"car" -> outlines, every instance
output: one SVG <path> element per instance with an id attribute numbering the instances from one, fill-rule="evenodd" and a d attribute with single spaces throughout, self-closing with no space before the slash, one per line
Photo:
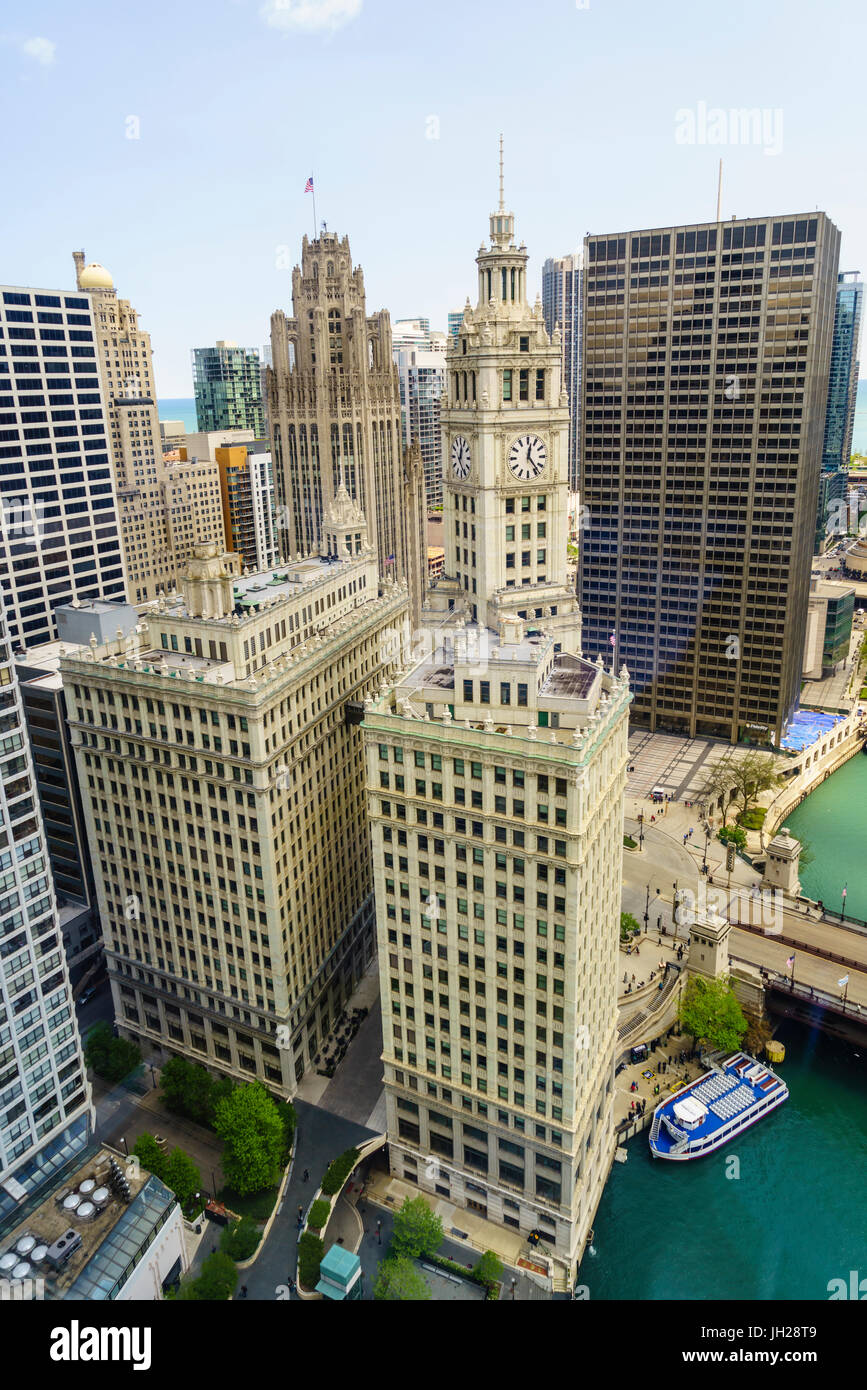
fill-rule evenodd
<path id="1" fill-rule="evenodd" d="M 80 1007 L 88 1003 L 94 996 L 96 992 L 95 988 L 89 988 L 82 993 L 77 1002 Z"/>

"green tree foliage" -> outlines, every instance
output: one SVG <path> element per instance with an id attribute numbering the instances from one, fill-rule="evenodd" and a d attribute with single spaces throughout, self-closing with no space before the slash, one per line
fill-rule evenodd
<path id="1" fill-rule="evenodd" d="M 374 1299 L 380 1301 L 426 1301 L 431 1299 L 430 1291 L 424 1279 L 408 1257 L 395 1257 L 387 1259 L 381 1263 L 374 1291 Z"/>
<path id="2" fill-rule="evenodd" d="M 336 1159 L 331 1162 L 322 1180 L 321 1187 L 323 1193 L 331 1197 L 339 1192 L 358 1161 L 359 1152 L 355 1147 L 346 1151 Z"/>
<path id="3" fill-rule="evenodd" d="M 111 1025 L 104 1020 L 95 1024 L 88 1033 L 85 1048 L 86 1063 L 99 1075 L 111 1082 L 118 1083 L 127 1077 L 141 1062 L 141 1053 L 138 1047 L 126 1039 L 114 1037 Z"/>
<path id="4" fill-rule="evenodd" d="M 739 1047 L 748 1025 L 728 979 L 713 979 L 693 975 L 688 981 L 681 998 L 679 1010 L 679 1022 L 682 1029 L 694 1037 L 698 1047 L 731 1051 Z"/>
<path id="5" fill-rule="evenodd" d="M 327 1200 L 320 1198 L 313 1202 L 308 1217 L 308 1226 L 313 1229 L 322 1231 L 328 1221 L 331 1209 L 330 1204 Z"/>
<path id="6" fill-rule="evenodd" d="M 224 1143 L 222 1166 L 228 1185 L 241 1195 L 261 1191 L 277 1183 L 284 1150 L 284 1123 L 276 1103 L 259 1082 L 233 1086 L 229 1095 L 218 1101 L 215 1109 L 214 1128 Z"/>
<path id="7" fill-rule="evenodd" d="M 220 1239 L 220 1249 L 236 1261 L 241 1261 L 249 1259 L 258 1247 L 261 1234 L 255 1222 L 249 1217 L 244 1216 L 240 1221 L 233 1222 L 223 1230 Z"/>
<path id="8" fill-rule="evenodd" d="M 161 1097 L 167 1109 L 175 1113 L 181 1114 L 203 1125 L 212 1125 L 217 1088 L 223 1090 L 225 1083 L 215 1081 L 205 1068 L 178 1057 L 169 1060 L 162 1068 L 160 1077 Z"/>
<path id="9" fill-rule="evenodd" d="M 410 1259 L 435 1253 L 443 1239 L 443 1229 L 441 1220 L 429 1207 L 422 1196 L 405 1199 L 402 1206 L 395 1215 L 392 1242 L 392 1248 L 396 1257 L 404 1256 Z"/>
<path id="10" fill-rule="evenodd" d="M 291 1103 L 287 1101 L 279 1100 L 275 1102 L 282 1121 L 284 1132 L 284 1153 L 287 1161 L 292 1149 L 297 1123 L 297 1113 Z"/>
<path id="11" fill-rule="evenodd" d="M 164 1172 L 160 1175 L 165 1183 L 175 1194 L 183 1210 L 190 1209 L 195 1193 L 201 1191 L 202 1185 L 200 1173 L 190 1156 L 179 1148 L 175 1148 L 164 1162 Z"/>
<path id="12" fill-rule="evenodd" d="M 740 826 L 734 825 L 732 826 L 723 826 L 718 833 L 718 839 L 725 844 L 732 843 L 740 850 L 744 850 L 747 843 L 747 832 Z"/>
<path id="13" fill-rule="evenodd" d="M 220 1251 L 210 1254 L 204 1261 L 201 1274 L 197 1279 L 183 1281 L 177 1296 L 181 1301 L 227 1301 L 233 1293 L 237 1284 L 238 1276 L 234 1261 L 225 1252 Z"/>
<path id="14" fill-rule="evenodd" d="M 621 940 L 627 941 L 634 935 L 640 933 L 641 928 L 638 921 L 632 914 L 625 912 L 621 912 L 620 919 L 620 934 Z"/>
<path id="15" fill-rule="evenodd" d="M 143 1167 L 159 1178 L 163 1179 L 166 1167 L 166 1157 L 150 1133 L 143 1133 L 137 1140 L 132 1151 L 140 1161 Z"/>
<path id="16" fill-rule="evenodd" d="M 298 1277 L 301 1284 L 308 1289 L 314 1289 L 319 1278 L 321 1261 L 325 1253 L 324 1244 L 320 1237 L 309 1231 L 304 1231 L 300 1237 L 298 1243 Z"/>
<path id="17" fill-rule="evenodd" d="M 724 796 L 723 824 L 725 824 L 730 805 L 738 807 L 742 815 L 746 815 L 764 791 L 777 789 L 785 781 L 777 769 L 777 758 L 754 748 L 732 754 L 713 766 L 708 774 L 700 794 L 703 799 L 714 800 Z"/>
<path id="18" fill-rule="evenodd" d="M 487 1284 L 493 1284 L 501 1279 L 503 1272 L 503 1267 L 495 1252 L 488 1250 L 483 1253 L 475 1267 L 473 1273 L 478 1280 Z"/>

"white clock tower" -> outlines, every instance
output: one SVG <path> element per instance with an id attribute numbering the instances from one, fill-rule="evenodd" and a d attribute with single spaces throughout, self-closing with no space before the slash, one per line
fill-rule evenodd
<path id="1" fill-rule="evenodd" d="M 490 217 L 490 247 L 483 245 L 478 252 L 478 301 L 474 310 L 468 299 L 454 349 L 447 356 L 447 389 L 440 404 L 443 435 L 445 574 L 429 592 L 426 607 L 431 616 L 448 610 L 500 632 L 504 620 L 521 618 L 529 635 L 535 629 L 551 633 L 562 651 L 580 654 L 580 615 L 576 595 L 567 578 L 568 439 L 569 411 L 561 376 L 559 334 L 547 337 L 539 298 L 531 309 L 526 301 L 527 248 L 515 244 L 514 217 L 504 206 L 501 138 L 499 209 Z"/>

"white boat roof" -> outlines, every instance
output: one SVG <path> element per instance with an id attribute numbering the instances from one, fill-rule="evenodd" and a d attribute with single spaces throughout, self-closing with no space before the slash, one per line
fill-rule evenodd
<path id="1" fill-rule="evenodd" d="M 706 1107 L 699 1101 L 691 1096 L 687 1096 L 675 1102 L 673 1108 L 674 1114 L 676 1118 L 688 1123 L 696 1123 L 704 1119 L 708 1113 Z"/>

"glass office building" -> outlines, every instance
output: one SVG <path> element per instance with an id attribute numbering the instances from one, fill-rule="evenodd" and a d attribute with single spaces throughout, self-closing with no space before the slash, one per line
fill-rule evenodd
<path id="1" fill-rule="evenodd" d="M 262 395 L 262 365 L 258 352 L 220 339 L 214 347 L 195 348 L 192 355 L 197 424 L 199 432 L 233 429 L 252 429 L 257 440 L 265 435 L 265 414 Z"/>
<path id="2" fill-rule="evenodd" d="M 14 288 L 0 289 L 0 597 L 6 610 L 9 635 L 16 647 L 42 644 L 57 639 L 54 611 L 59 605 L 90 598 L 126 599 L 115 482 L 110 461 L 106 412 L 98 374 L 92 303 L 89 294 Z"/>

